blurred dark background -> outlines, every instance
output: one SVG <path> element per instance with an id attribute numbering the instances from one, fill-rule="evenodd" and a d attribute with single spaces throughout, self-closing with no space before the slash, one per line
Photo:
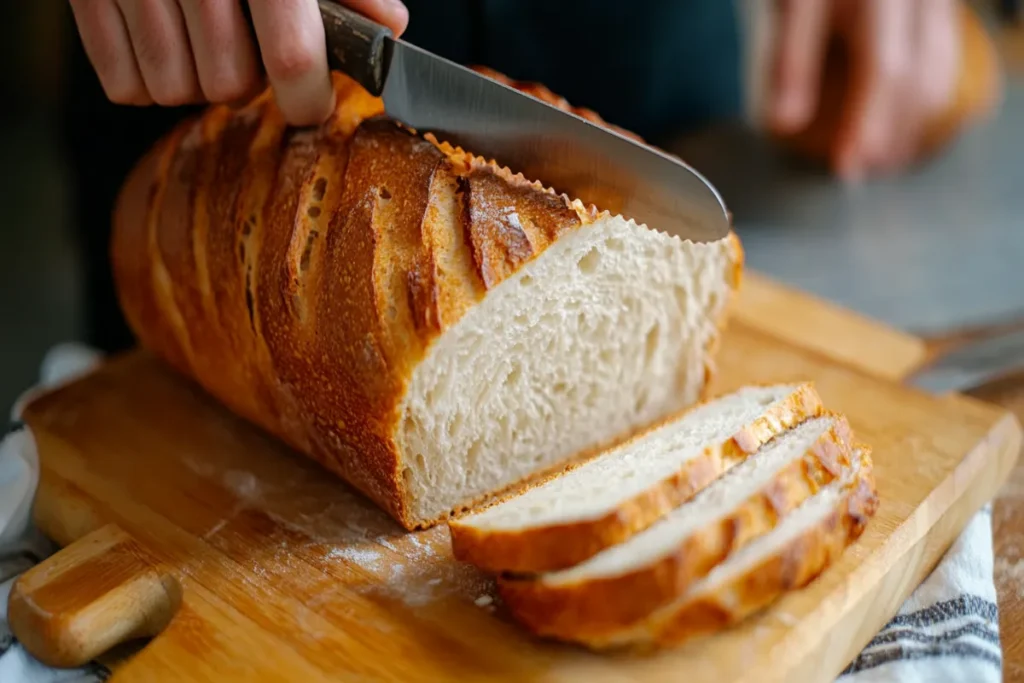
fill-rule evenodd
<path id="1" fill-rule="evenodd" d="M 68 3 L 58 0 L 0 3 L 0 56 L 5 66 L 0 72 L 0 150 L 0 255 L 0 330 L 0 404 L 6 409 L 20 392 L 36 381 L 40 360 L 48 347 L 57 342 L 76 339 L 80 334 L 80 265 L 69 222 L 72 194 L 58 134 L 62 84 L 62 62 L 74 36 Z"/>
<path id="2" fill-rule="evenodd" d="M 924 333 L 1024 314 L 1024 104 L 1024 28 L 997 15 L 1013 2 L 974 2 L 985 14 L 1001 51 L 1008 80 L 1005 104 L 996 119 L 972 131 L 925 169 L 850 192 L 819 172 L 789 165 L 737 122 L 727 122 L 683 139 L 675 148 L 719 185 L 736 216 L 752 267 L 900 327 Z M 66 70 L 70 51 L 79 49 L 68 3 L 63 0 L 0 3 L 0 99 L 0 211 L 0 330 L 0 405 L 7 406 L 36 380 L 41 359 L 52 344 L 86 338 L 84 307 L 92 287 L 103 287 L 103 273 L 88 272 L 73 217 L 76 202 L 107 201 L 104 197 L 82 197 L 68 168 L 69 153 L 102 158 L 105 145 L 139 118 L 138 110 L 109 118 L 79 107 Z M 124 162 L 97 165 L 97 173 L 124 174 Z M 85 122 L 71 140 L 66 134 L 68 116 Z M 104 239 L 94 239 L 91 248 L 105 250 Z M 110 335 L 121 334 L 111 322 Z"/>

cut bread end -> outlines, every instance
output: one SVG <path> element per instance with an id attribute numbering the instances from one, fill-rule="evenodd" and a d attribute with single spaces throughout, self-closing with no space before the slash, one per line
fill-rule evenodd
<path id="1" fill-rule="evenodd" d="M 647 528 L 780 433 L 822 413 L 821 399 L 810 384 L 748 387 L 696 407 L 567 472 L 516 497 L 449 523 L 455 558 L 491 572 L 532 573 L 569 568 Z"/>
<path id="2" fill-rule="evenodd" d="M 613 444 L 642 428 L 697 402 L 704 388 L 706 366 L 724 309 L 735 288 L 738 252 L 734 235 L 715 243 L 691 243 L 615 216 L 603 215 L 565 234 L 494 287 L 438 338 L 413 372 L 399 410 L 395 442 L 401 456 L 399 476 L 408 517 L 413 524 L 430 524 L 563 466 L 579 455 Z"/>
<path id="3" fill-rule="evenodd" d="M 811 419 L 778 436 L 651 527 L 573 567 L 529 578 L 509 577 L 499 578 L 499 590 L 514 617 L 538 635 L 586 643 L 603 641 L 643 621 L 654 610 L 672 602 L 728 555 L 772 529 L 780 519 L 850 468 L 853 450 L 851 429 L 844 418 L 835 414 Z"/>

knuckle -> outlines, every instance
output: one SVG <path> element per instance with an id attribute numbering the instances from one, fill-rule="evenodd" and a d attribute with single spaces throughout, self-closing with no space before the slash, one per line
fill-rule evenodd
<path id="1" fill-rule="evenodd" d="M 237 76 L 215 76 L 203 85 L 203 91 L 207 100 L 214 103 L 223 103 L 232 102 L 240 99 L 250 92 L 254 86 L 254 81 Z"/>
<path id="2" fill-rule="evenodd" d="M 140 84 L 115 80 L 104 84 L 104 91 L 108 99 L 115 104 L 126 105 L 133 105 L 145 103 L 148 99 L 145 91 Z"/>
<path id="3" fill-rule="evenodd" d="M 161 82 L 158 86 L 153 87 L 151 94 L 153 100 L 156 104 L 169 107 L 189 104 L 195 101 L 196 99 L 191 89 L 184 84 L 160 78 Z"/>
<path id="4" fill-rule="evenodd" d="M 217 22 L 223 14 L 222 10 L 225 4 L 225 0 L 192 0 L 197 12 L 197 14 L 202 21 L 212 24 Z"/>
<path id="5" fill-rule="evenodd" d="M 215 44 L 230 37 L 230 29 L 229 20 L 231 8 L 225 5 L 225 0 L 191 0 L 194 7 L 194 14 L 197 19 L 203 35 L 206 41 Z M 228 0 L 233 3 L 238 0 Z"/>
<path id="6" fill-rule="evenodd" d="M 122 70 L 119 65 L 131 62 L 131 54 L 120 54 L 114 45 L 97 42 L 90 46 L 89 57 L 91 62 L 100 79 L 104 81 L 116 82 L 120 81 L 119 75 Z"/>
<path id="7" fill-rule="evenodd" d="M 907 73 L 911 63 L 907 51 L 901 46 L 894 46 L 887 49 L 883 48 L 879 52 L 876 59 L 876 69 L 879 76 L 888 81 L 894 81 L 902 79 Z"/>
<path id="8" fill-rule="evenodd" d="M 273 79 L 287 81 L 298 80 L 315 70 L 317 66 L 317 60 L 315 50 L 305 41 L 294 40 L 296 41 L 288 41 L 277 46 L 265 57 L 265 65 L 268 73 Z"/>
<path id="9" fill-rule="evenodd" d="M 135 55 L 140 64 L 159 66 L 164 64 L 170 60 L 174 51 L 173 46 L 161 32 L 147 28 L 140 31 L 134 42 Z"/>

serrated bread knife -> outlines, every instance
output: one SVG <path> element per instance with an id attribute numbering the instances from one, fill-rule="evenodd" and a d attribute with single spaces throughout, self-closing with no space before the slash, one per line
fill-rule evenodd
<path id="1" fill-rule="evenodd" d="M 702 175 L 676 158 L 571 114 L 394 37 L 390 30 L 329 0 L 318 0 L 325 27 L 330 66 L 349 75 L 376 96 L 382 97 L 387 115 L 420 133 L 432 133 L 437 139 L 496 162 L 560 192 L 654 228 L 696 242 L 714 241 L 727 236 L 731 224 L 720 194 Z"/>

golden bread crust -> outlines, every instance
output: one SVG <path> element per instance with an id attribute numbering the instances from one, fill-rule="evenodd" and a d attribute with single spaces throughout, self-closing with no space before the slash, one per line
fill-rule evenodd
<path id="1" fill-rule="evenodd" d="M 823 414 L 822 401 L 811 384 L 800 385 L 784 402 L 761 415 L 758 419 L 724 442 L 707 448 L 703 454 L 688 461 L 685 467 L 599 518 L 561 524 L 527 527 L 523 529 L 489 529 L 477 527 L 460 518 L 449 521 L 454 558 L 493 573 L 529 574 L 571 567 L 645 529 L 673 509 L 686 501 L 774 436 L 808 419 Z M 681 419 L 690 409 L 664 422 L 668 423 Z M 656 427 L 633 437 L 631 441 L 640 439 Z"/>
<path id="2" fill-rule="evenodd" d="M 653 644 L 660 647 L 678 646 L 691 639 L 730 627 L 766 607 L 786 592 L 806 586 L 836 561 L 850 544 L 859 538 L 879 504 L 869 456 L 865 455 L 868 462 L 862 466 L 858 477 L 847 489 L 836 508 L 824 519 L 733 580 L 726 582 L 682 605 L 653 627 Z"/>
<path id="3" fill-rule="evenodd" d="M 731 553 L 774 527 L 779 520 L 849 468 L 853 453 L 852 434 L 846 419 L 835 415 L 835 423 L 803 455 L 776 474 L 771 482 L 723 517 L 694 532 L 671 554 L 622 574 L 567 583 L 551 584 L 540 578 L 501 577 L 498 582 L 500 594 L 514 618 L 537 635 L 584 643 L 596 643 L 615 639 L 621 631 L 630 629 L 644 620 L 654 611 L 683 595 L 687 589 Z"/>

